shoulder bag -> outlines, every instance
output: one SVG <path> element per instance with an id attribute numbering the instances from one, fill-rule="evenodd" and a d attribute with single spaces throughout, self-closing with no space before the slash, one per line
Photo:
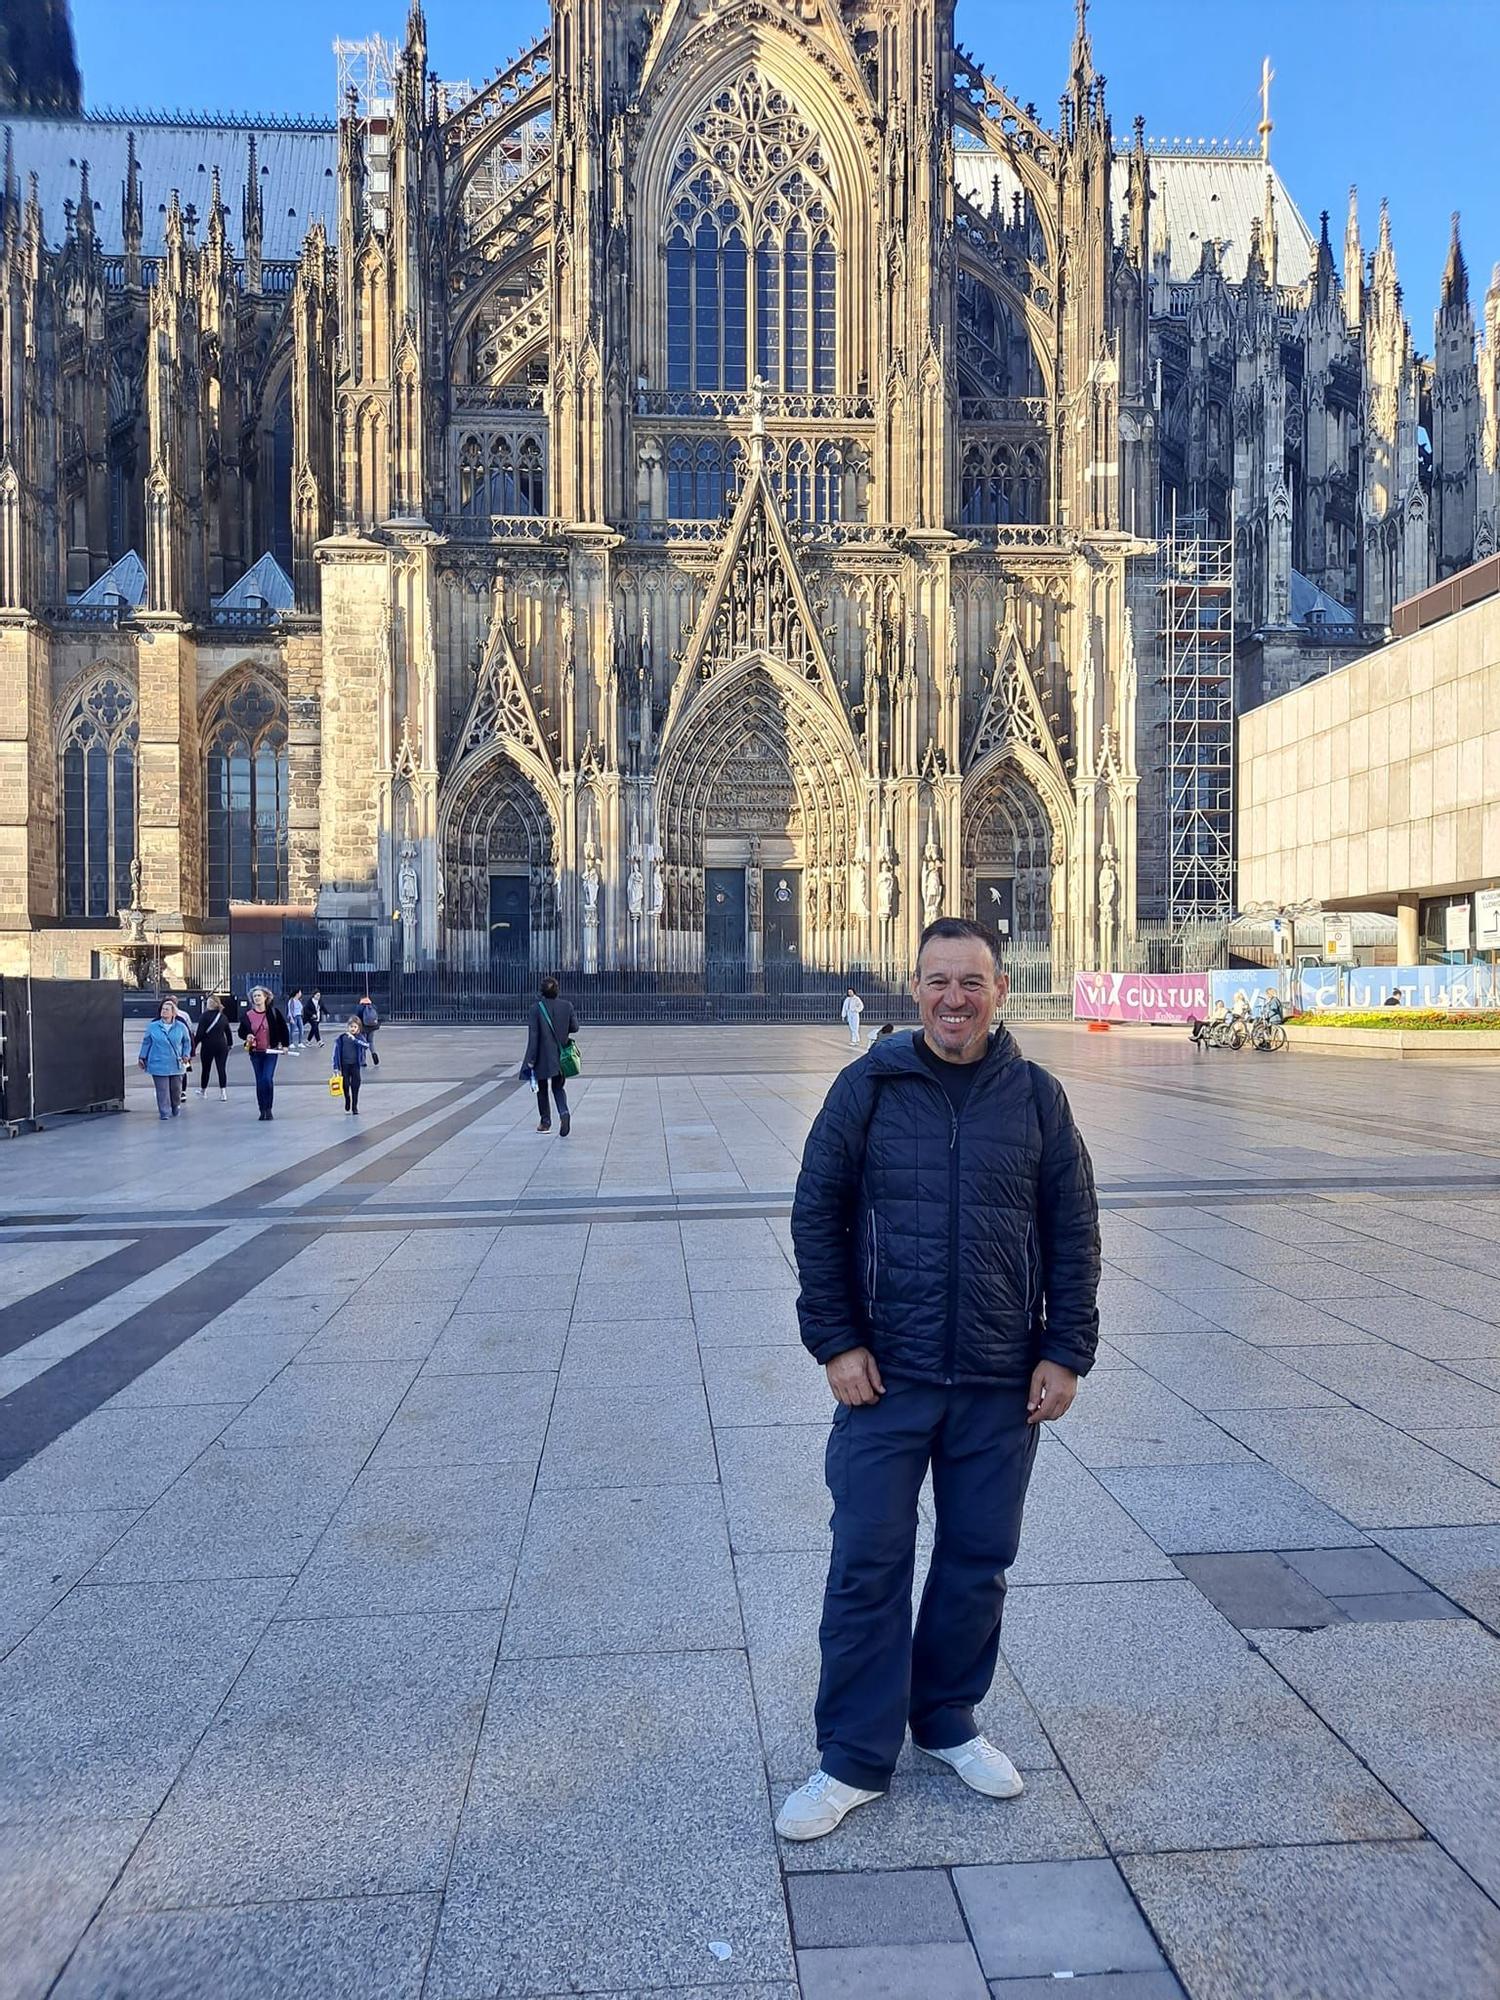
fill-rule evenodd
<path id="1" fill-rule="evenodd" d="M 566 1041 L 559 1042 L 559 1064 L 562 1077 L 567 1080 L 577 1077 L 581 1071 L 581 1052 L 574 1036 L 570 1035 Z M 555 1041 L 557 1036 L 545 1002 L 539 1000 L 537 1004 Z"/>

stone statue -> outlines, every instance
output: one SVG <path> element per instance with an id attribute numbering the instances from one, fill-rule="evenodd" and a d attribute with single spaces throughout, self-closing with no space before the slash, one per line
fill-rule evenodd
<path id="1" fill-rule="evenodd" d="M 893 918 L 896 911 L 897 887 L 894 865 L 888 848 L 881 853 L 877 875 L 877 915 L 883 921 Z"/>
<path id="2" fill-rule="evenodd" d="M 1116 915 L 1115 907 L 1118 878 L 1115 851 L 1107 835 L 1102 847 L 1099 877 L 1099 934 L 1101 963 L 1098 969 L 1104 971 L 1114 971 Z"/>
<path id="3" fill-rule="evenodd" d="M 862 848 L 852 864 L 850 882 L 850 911 L 855 918 L 864 918 L 868 913 L 868 863 Z"/>
<path id="4" fill-rule="evenodd" d="M 944 880 L 941 859 L 934 840 L 930 833 L 924 855 L 922 878 L 923 925 L 934 923 L 941 914 L 944 897 Z"/>
<path id="5" fill-rule="evenodd" d="M 651 886 L 648 913 L 653 919 L 660 919 L 666 905 L 666 893 L 664 876 L 659 854 L 653 857 L 651 873 Z"/>
<path id="6" fill-rule="evenodd" d="M 627 884 L 627 903 L 629 915 L 632 921 L 639 922 L 643 914 L 645 899 L 645 885 L 639 854 L 632 856 Z"/>
<path id="7" fill-rule="evenodd" d="M 1066 901 L 1066 876 L 1062 843 L 1054 838 L 1049 855 L 1050 869 L 1050 911 L 1053 948 L 1059 948 L 1065 941 Z"/>
<path id="8" fill-rule="evenodd" d="M 398 901 L 404 917 L 408 922 L 419 900 L 420 890 L 416 846 L 411 840 L 403 841 L 400 853 L 397 882 L 398 890 Z"/>
<path id="9" fill-rule="evenodd" d="M 598 856 L 591 838 L 586 844 L 584 855 L 584 863 L 580 878 L 582 891 L 585 920 L 596 918 L 601 882 L 601 877 Z"/>

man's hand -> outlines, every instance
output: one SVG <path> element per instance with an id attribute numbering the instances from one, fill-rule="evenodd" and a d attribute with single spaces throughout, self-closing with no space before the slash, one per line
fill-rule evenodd
<path id="1" fill-rule="evenodd" d="M 884 1393 L 884 1386 L 873 1354 L 863 1346 L 845 1351 L 826 1364 L 826 1372 L 831 1390 L 840 1403 L 850 1407 L 875 1403 Z"/>
<path id="2" fill-rule="evenodd" d="M 1076 1373 L 1055 1362 L 1044 1360 L 1038 1364 L 1033 1373 L 1028 1394 L 1028 1425 L 1046 1421 L 1055 1421 L 1065 1414 L 1075 1398 L 1079 1379 Z"/>

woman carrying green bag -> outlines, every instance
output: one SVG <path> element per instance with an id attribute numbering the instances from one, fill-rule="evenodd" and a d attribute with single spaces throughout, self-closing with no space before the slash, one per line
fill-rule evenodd
<path id="1" fill-rule="evenodd" d="M 531 1082 L 537 1093 L 540 1132 L 550 1131 L 549 1084 L 557 1105 L 560 1137 L 569 1136 L 571 1121 L 565 1090 L 565 1079 L 578 1075 L 582 1064 L 575 1038 L 579 1020 L 571 1002 L 558 997 L 558 981 L 550 976 L 541 983 L 541 996 L 531 1008 L 526 1054 L 520 1072 L 523 1081 Z"/>

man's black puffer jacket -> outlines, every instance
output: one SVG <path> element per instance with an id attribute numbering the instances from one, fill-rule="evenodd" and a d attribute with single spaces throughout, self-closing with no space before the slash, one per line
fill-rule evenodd
<path id="1" fill-rule="evenodd" d="M 948 1384 L 1025 1385 L 1038 1360 L 1051 1359 L 1082 1375 L 1091 1367 L 1097 1345 L 1100 1244 L 1092 1165 L 1060 1084 L 1045 1070 L 1024 1060 L 1008 1030 L 996 1033 L 958 1117 L 909 1034 L 886 1038 L 836 1079 L 808 1138 L 793 1207 L 792 1230 L 801 1285 L 798 1307 L 803 1342 L 820 1363 L 861 1344 L 870 1347 L 883 1373 Z"/>

